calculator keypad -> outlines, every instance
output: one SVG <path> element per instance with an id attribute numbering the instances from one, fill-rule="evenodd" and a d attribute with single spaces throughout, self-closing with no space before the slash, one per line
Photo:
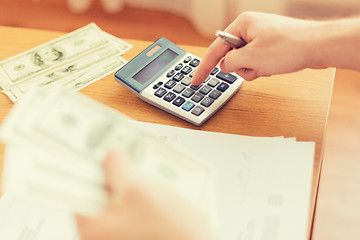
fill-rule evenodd
<path id="1" fill-rule="evenodd" d="M 232 74 L 223 72 L 217 67 L 214 68 L 208 78 L 201 85 L 197 86 L 191 85 L 191 80 L 196 68 L 200 64 L 200 59 L 190 56 L 186 56 L 184 59 L 167 72 L 166 76 L 167 80 L 164 81 L 165 84 L 160 87 L 160 85 L 154 88 L 154 95 L 159 98 L 162 98 L 165 102 L 169 102 L 185 111 L 190 113 L 195 116 L 199 116 L 203 114 L 230 86 L 233 83 L 239 78 Z"/>

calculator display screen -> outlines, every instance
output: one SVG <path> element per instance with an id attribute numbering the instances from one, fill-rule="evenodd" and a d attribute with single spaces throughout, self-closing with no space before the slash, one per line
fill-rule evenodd
<path id="1" fill-rule="evenodd" d="M 170 49 L 167 49 L 142 69 L 133 76 L 133 80 L 134 79 L 141 84 L 144 84 L 148 82 L 154 75 L 160 71 L 168 64 L 178 56 L 179 54 L 175 52 Z"/>

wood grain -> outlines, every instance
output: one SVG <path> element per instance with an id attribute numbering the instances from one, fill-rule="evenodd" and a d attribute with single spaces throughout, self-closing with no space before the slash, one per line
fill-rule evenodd
<path id="1" fill-rule="evenodd" d="M 197 127 L 143 102 L 130 92 L 114 81 L 113 76 L 110 75 L 82 90 L 81 92 L 137 120 L 200 130 L 244 135 L 272 137 L 276 136 L 295 137 L 300 141 L 316 141 L 312 194 L 310 214 L 312 218 L 314 209 L 323 149 L 323 138 L 327 119 L 334 74 L 334 69 L 327 69 L 323 70 L 305 70 L 291 74 L 282 75 L 259 79 L 253 82 L 245 82 L 241 88 L 227 104 L 214 116 L 201 127 Z M 6 27 L 0 27 L 0 35 L 5 37 L 0 40 L 0 60 L 8 57 L 61 35 L 63 33 L 46 31 Z M 150 42 L 128 39 L 124 39 L 135 47 L 123 56 L 126 60 L 130 60 L 151 43 Z M 13 104 L 2 94 L 0 100 L 0 124 Z M 207 49 L 200 47 L 182 45 L 184 49 L 201 57 Z M 3 145 L 0 152 L 3 153 Z"/>
<path id="2" fill-rule="evenodd" d="M 360 166 L 360 115 L 359 111 L 360 107 L 360 72 L 341 69 L 336 74 L 333 96 L 331 102 L 330 113 L 326 131 L 324 157 L 321 174 L 314 227 L 313 239 L 318 240 L 335 240 L 339 239 L 346 240 L 360 239 L 360 176 L 359 172 Z"/>
<path id="3" fill-rule="evenodd" d="M 348 239 L 360 239 L 360 195 L 359 191 L 360 181 L 358 172 L 360 168 L 360 150 L 359 146 L 360 140 L 360 115 L 358 103 L 360 102 L 360 73 L 348 70 L 337 69 L 329 114 L 324 143 L 325 147 L 317 204 L 313 238 L 317 240 Z M 121 13 L 108 15 L 100 7 L 99 0 L 95 1 L 89 12 L 78 14 L 70 13 L 65 4 L 65 0 L 0 0 L 0 25 L 52 30 L 68 32 L 80 27 L 90 22 L 95 22 L 103 29 L 119 37 L 151 41 L 160 36 L 165 36 L 175 43 L 200 46 L 208 46 L 212 40 L 204 37 L 197 33 L 191 23 L 184 18 L 170 13 L 125 7 Z M 36 38 L 31 38 L 28 42 L 21 38 L 23 30 L 12 29 L 8 31 L 11 37 L 0 35 L 4 46 L 0 46 L 0 57 L 3 59 L 60 35 L 60 33 L 49 32 L 45 34 L 41 34 Z M 4 95 L 0 94 L 1 120 L 6 115 L 10 102 Z M 245 122 L 241 117 L 247 113 L 243 111 L 238 121 L 239 125 Z M 252 97 L 260 98 L 259 93 L 253 92 Z M 128 102 L 127 97 L 122 97 L 120 101 Z M 255 82 L 251 84 L 264 84 L 266 79 L 259 83 Z M 90 93 L 96 90 L 85 89 Z M 261 106 L 256 108 L 261 111 Z M 248 88 L 247 84 L 242 88 Z M 112 82 L 110 78 L 106 81 Z M 112 91 L 110 86 L 108 91 Z"/>

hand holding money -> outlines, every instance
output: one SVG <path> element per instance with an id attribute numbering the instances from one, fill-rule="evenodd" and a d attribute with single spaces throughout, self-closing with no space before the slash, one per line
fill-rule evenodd
<path id="1" fill-rule="evenodd" d="M 8 117 L 4 122 L 0 134 L 1 138 L 6 144 L 3 179 L 3 190 L 16 196 L 38 202 L 48 206 L 70 210 L 76 213 L 87 215 L 95 215 L 102 212 L 108 201 L 108 193 L 105 187 L 106 180 L 102 170 L 102 163 L 108 150 L 113 148 L 123 150 L 129 154 L 134 165 L 142 178 L 149 179 L 170 188 L 206 215 L 211 211 L 214 186 L 215 175 L 212 165 L 156 135 L 148 129 L 140 127 L 135 121 L 87 97 L 64 90 L 49 92 L 39 87 L 30 92 L 23 101 L 16 105 Z"/>
<path id="2" fill-rule="evenodd" d="M 181 240 L 185 239 L 190 240 L 210 240 L 215 239 L 209 227 L 200 214 L 197 209 L 190 205 L 175 193 L 169 189 L 165 189 L 151 181 L 137 176 L 134 168 L 126 155 L 117 151 L 110 151 L 104 162 L 104 170 L 106 178 L 106 185 L 109 192 L 109 200 L 105 209 L 100 215 L 93 217 L 78 216 L 76 217 L 80 234 L 82 240 L 100 240 L 105 239 L 110 240 L 115 239 L 138 240 L 154 239 L 161 240 Z"/>

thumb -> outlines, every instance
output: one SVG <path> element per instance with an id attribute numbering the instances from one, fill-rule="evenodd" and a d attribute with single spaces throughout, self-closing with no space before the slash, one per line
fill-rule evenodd
<path id="1" fill-rule="evenodd" d="M 243 78 L 248 81 L 250 81 L 254 80 L 259 77 L 258 74 L 258 72 L 252 69 L 246 68 L 243 68 L 236 70 L 235 73 Z"/>
<path id="2" fill-rule="evenodd" d="M 127 154 L 118 150 L 113 149 L 108 152 L 103 164 L 105 176 L 106 185 L 110 193 L 116 196 L 121 196 L 124 190 L 128 184 L 133 175 L 133 171 L 130 160 Z"/>

